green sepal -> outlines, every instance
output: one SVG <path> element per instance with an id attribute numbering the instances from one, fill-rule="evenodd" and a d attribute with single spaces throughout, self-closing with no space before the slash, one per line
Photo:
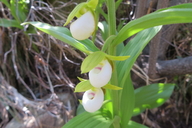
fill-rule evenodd
<path id="1" fill-rule="evenodd" d="M 96 52 L 95 52 L 86 57 L 82 63 L 81 68 L 81 73 L 87 73 L 88 72 L 98 65 L 101 61 L 105 59 L 106 54 L 104 52 L 98 51 Z"/>
<path id="2" fill-rule="evenodd" d="M 78 100 L 80 104 L 82 104 L 82 100 L 78 99 L 80 100 Z"/>
<path id="3" fill-rule="evenodd" d="M 79 77 L 77 77 L 80 82 L 85 81 L 87 80 Z"/>
<path id="4" fill-rule="evenodd" d="M 87 5 L 90 9 L 91 8 L 95 10 L 98 4 L 98 0 L 89 0 L 87 1 Z"/>
<path id="5" fill-rule="evenodd" d="M 104 86 L 101 88 L 108 89 L 117 90 L 121 90 L 122 88 L 114 85 L 108 84 Z"/>
<path id="6" fill-rule="evenodd" d="M 69 15 L 67 19 L 65 24 L 63 25 L 65 26 L 70 23 L 71 19 L 72 21 L 74 17 L 80 18 L 78 17 L 80 17 L 85 13 L 88 11 L 94 12 L 92 11 L 97 7 L 98 1 L 99 0 L 90 0 L 87 2 L 83 2 L 77 5 L 72 11 Z"/>
<path id="7" fill-rule="evenodd" d="M 75 88 L 75 91 L 73 92 L 83 92 L 88 90 L 94 87 L 91 85 L 89 80 L 83 80 L 85 81 L 81 81 L 80 84 L 79 82 Z"/>
<path id="8" fill-rule="evenodd" d="M 116 56 L 108 55 L 106 54 L 107 59 L 115 61 L 123 61 L 129 58 L 131 56 Z"/>
<path id="9" fill-rule="evenodd" d="M 75 17 L 79 17 L 85 13 L 84 10 L 85 12 L 87 4 L 88 3 L 84 2 L 82 3 L 81 3 L 75 7 L 69 15 L 67 19 L 65 24 L 63 25 L 65 26 L 70 23 L 71 20 Z"/>

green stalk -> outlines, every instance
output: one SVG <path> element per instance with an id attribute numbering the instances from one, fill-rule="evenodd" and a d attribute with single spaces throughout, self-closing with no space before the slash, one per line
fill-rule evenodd
<path id="1" fill-rule="evenodd" d="M 116 12 L 115 5 L 115 0 L 107 0 L 108 16 L 109 33 L 109 35 L 107 36 L 116 35 L 116 17 L 115 10 Z M 113 109 L 113 117 L 119 116 L 119 95 L 117 90 L 111 90 L 110 93 L 112 99 Z M 111 80 L 111 84 L 116 85 L 118 86 L 117 73 L 116 69 L 116 65 L 114 61 L 114 68 Z M 108 52 L 108 54 L 112 55 L 116 55 L 116 47 L 115 47 L 111 45 L 109 45 Z M 116 128 L 120 128 L 120 123 L 115 121 L 113 124 L 113 127 Z"/>
<path id="2" fill-rule="evenodd" d="M 115 6 L 115 1 L 113 0 L 107 0 L 108 15 L 108 19 L 109 31 L 109 36 L 112 35 L 116 35 L 116 16 L 115 9 L 116 11 Z"/>

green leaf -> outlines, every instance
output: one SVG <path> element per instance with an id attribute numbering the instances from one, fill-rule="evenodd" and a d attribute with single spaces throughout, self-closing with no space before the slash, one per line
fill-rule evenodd
<path id="1" fill-rule="evenodd" d="M 118 80 L 119 87 L 122 87 L 123 89 L 124 90 L 120 90 L 120 98 L 118 99 L 121 99 L 120 104 L 120 111 L 122 120 L 121 125 L 122 123 L 122 127 L 126 127 L 128 122 L 132 116 L 133 110 L 135 105 L 135 101 L 134 96 L 135 98 L 133 85 L 130 78 L 130 71 L 133 65 L 137 58 L 140 54 L 143 49 L 147 44 L 156 34 L 159 30 L 160 30 L 161 26 L 157 26 L 159 27 L 150 28 L 143 31 L 137 34 L 123 49 L 120 55 L 122 56 L 126 55 L 130 55 L 130 58 L 124 61 L 117 61 L 117 62 Z"/>
<path id="2" fill-rule="evenodd" d="M 116 55 L 119 56 L 124 48 L 125 47 L 123 43 L 121 43 L 117 45 L 116 48 Z"/>
<path id="3" fill-rule="evenodd" d="M 124 84 L 123 89 L 119 91 L 121 91 L 119 99 L 120 99 L 120 107 L 121 127 L 123 128 L 127 127 L 127 125 L 132 116 L 133 111 L 135 103 L 135 98 L 133 85 L 130 77 L 130 73 L 129 76 L 125 77 L 127 78 L 124 77 L 122 81 L 124 81 L 124 83 L 120 83 L 120 84 Z"/>
<path id="4" fill-rule="evenodd" d="M 114 121 L 109 118 L 110 116 L 111 118 L 111 113 L 110 115 L 109 111 L 97 111 L 93 113 L 84 112 L 81 114 L 73 118 L 66 124 L 61 128 L 109 128 L 109 127 L 113 122 Z"/>
<path id="5" fill-rule="evenodd" d="M 109 32 L 108 23 L 107 25 L 106 21 L 101 21 L 103 22 L 99 22 L 98 25 L 98 26 L 101 31 L 100 30 L 101 34 L 101 35 L 104 41 L 108 38 Z"/>
<path id="6" fill-rule="evenodd" d="M 158 84 L 153 84 L 146 86 L 141 87 L 135 90 L 135 106 L 133 115 L 137 115 L 144 111 L 144 110 L 148 108 L 148 109 L 152 109 L 158 107 L 164 103 L 171 95 L 173 91 L 175 85 L 174 84 L 170 84 L 156 83 Z"/>
<path id="7" fill-rule="evenodd" d="M 8 8 L 10 9 L 11 8 L 9 2 L 6 0 L 1 0 L 2 3 L 3 1 L 3 5 L 4 3 L 7 7 Z"/>
<path id="8" fill-rule="evenodd" d="M 106 89 L 108 90 L 105 90 L 105 96 L 104 94 L 105 98 L 105 99 L 104 103 L 106 100 L 110 100 L 110 102 L 107 102 L 105 105 L 103 102 L 102 108 L 104 108 L 110 111 L 112 114 L 113 116 L 113 105 L 112 100 L 113 100 L 111 96 L 111 92 L 115 90 Z M 118 98 L 118 97 L 117 96 L 117 98 Z"/>
<path id="9" fill-rule="evenodd" d="M 123 42 L 125 40 L 131 36 L 147 28 L 154 27 L 154 26 L 171 24 L 184 23 L 191 23 L 192 21 L 191 15 L 192 13 L 192 3 L 188 3 L 186 4 L 182 4 L 178 6 L 168 8 L 157 11 L 132 21 L 127 24 L 121 29 L 117 35 L 117 39 L 116 37 L 112 44 L 112 45 L 116 45 Z"/>
<path id="10" fill-rule="evenodd" d="M 75 88 L 75 91 L 73 92 L 83 92 L 88 90 L 94 87 L 91 85 L 89 80 L 83 80 L 85 81 L 81 81 L 80 84 L 79 82 Z"/>
<path id="11" fill-rule="evenodd" d="M 64 27 L 55 27 L 45 23 L 37 22 L 26 22 L 21 25 L 30 24 L 42 31 L 62 41 L 70 45 L 83 52 L 89 54 L 90 52 L 88 51 L 92 51 L 92 52 L 100 50 L 94 45 L 94 43 L 88 39 L 81 41 L 79 41 L 71 37 L 71 35 L 68 29 Z"/>
<path id="12" fill-rule="evenodd" d="M 102 48 L 102 51 L 106 51 L 107 49 L 108 47 L 109 49 L 110 45 L 112 42 L 116 37 L 115 35 L 112 35 L 108 37 L 105 42 Z"/>
<path id="13" fill-rule="evenodd" d="M 120 122 L 121 118 L 119 116 L 115 116 L 113 122 L 113 124 L 114 128 L 120 128 Z"/>
<path id="14" fill-rule="evenodd" d="M 87 3 L 83 2 L 79 4 L 78 4 L 69 15 L 67 18 L 67 20 L 65 24 L 63 25 L 65 26 L 70 23 L 71 19 L 72 21 L 74 17 L 77 16 L 79 17 L 79 14 L 80 10 L 86 6 L 86 4 Z"/>
<path id="15" fill-rule="evenodd" d="M 123 61 L 129 58 L 131 56 L 118 56 L 106 55 L 106 57 L 110 60 L 119 61 Z"/>
<path id="16" fill-rule="evenodd" d="M 100 50 L 94 45 L 94 44 L 91 40 L 87 39 L 79 41 L 81 43 L 85 46 L 86 46 L 88 50 L 93 52 L 98 51 Z M 72 36 L 71 35 L 71 37 L 72 37 Z"/>
<path id="17" fill-rule="evenodd" d="M 1 18 L 0 21 L 0 26 L 5 27 L 16 27 L 22 29 L 23 29 L 23 25 L 22 27 L 16 20 L 12 20 Z"/>
<path id="18" fill-rule="evenodd" d="M 116 90 L 120 90 L 123 89 L 119 87 L 114 85 L 108 84 L 104 86 L 101 88 L 107 89 Z"/>
<path id="19" fill-rule="evenodd" d="M 104 60 L 106 54 L 104 52 L 98 51 L 96 52 L 95 52 L 86 57 L 82 63 L 81 68 L 81 73 L 85 73 L 88 72 L 98 65 L 102 60 Z"/>
<path id="20" fill-rule="evenodd" d="M 119 6 L 122 2 L 124 0 L 117 0 L 115 4 L 115 6 L 116 10 L 117 10 Z"/>
<path id="21" fill-rule="evenodd" d="M 80 103 L 77 108 L 76 112 L 76 116 L 81 114 L 85 112 L 85 110 L 82 104 L 83 103 Z"/>
<path id="22" fill-rule="evenodd" d="M 149 128 L 147 127 L 146 126 L 135 122 L 130 120 L 128 124 L 127 128 Z"/>
<path id="23" fill-rule="evenodd" d="M 156 11 L 158 12 L 159 11 L 163 11 L 169 9 L 176 8 L 180 9 L 191 8 L 192 4 L 191 6 L 191 3 L 183 3 L 185 4 L 181 4 L 173 6 L 167 8 L 163 8 Z"/>
<path id="24" fill-rule="evenodd" d="M 27 17 L 27 14 L 29 9 L 28 6 L 29 8 L 28 4 L 30 3 L 28 3 L 23 0 L 10 0 L 10 8 L 9 8 L 12 15 L 15 19 L 15 21 L 16 19 L 18 23 L 21 23 L 25 21 Z"/>
<path id="25" fill-rule="evenodd" d="M 129 41 L 122 51 L 120 55 L 121 56 L 130 55 L 130 58 L 124 61 L 117 61 L 117 70 L 119 71 L 118 75 L 119 83 L 126 83 L 121 80 L 124 79 L 126 80 L 127 77 L 130 73 L 130 71 L 133 65 L 137 58 L 140 54 L 144 48 L 153 37 L 160 31 L 161 27 L 162 26 L 158 26 L 156 27 L 150 28 L 142 31 L 137 34 L 131 41 Z M 120 85 L 123 89 L 124 84 L 120 84 Z"/>

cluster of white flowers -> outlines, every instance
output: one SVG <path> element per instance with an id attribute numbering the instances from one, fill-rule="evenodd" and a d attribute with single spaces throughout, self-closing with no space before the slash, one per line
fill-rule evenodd
<path id="1" fill-rule="evenodd" d="M 109 81 L 111 77 L 112 72 L 112 68 L 110 63 L 109 63 L 107 59 L 105 59 L 99 63 L 96 67 L 89 71 L 89 78 L 90 84 L 94 87 L 85 92 L 82 99 L 82 105 L 83 105 L 85 110 L 89 112 L 94 112 L 101 108 L 102 105 L 104 100 L 104 95 L 103 91 L 101 87 L 105 86 Z M 70 31 L 72 35 L 75 39 L 82 40 L 89 38 L 93 33 L 95 30 L 96 25 L 95 18 L 95 17 L 92 11 L 88 11 L 85 13 L 70 25 Z"/>
<path id="2" fill-rule="evenodd" d="M 107 61 L 109 60 L 104 60 L 101 62 L 94 68 L 89 72 L 89 77 L 91 85 L 95 88 L 93 89 L 87 90 L 84 94 L 82 100 L 82 105 L 83 105 L 85 110 L 89 112 L 94 112 L 100 109 L 104 100 L 104 94 L 102 89 L 100 88 L 104 86 L 110 81 L 112 73 L 112 69 L 111 64 Z"/>
<path id="3" fill-rule="evenodd" d="M 108 83 L 110 81 L 112 74 L 112 69 L 113 65 L 112 61 L 122 61 L 130 57 L 128 56 L 120 57 L 108 55 L 101 51 L 95 51 L 86 58 L 83 62 L 81 67 L 82 73 L 86 73 L 89 72 L 89 80 L 80 79 L 81 82 L 76 86 L 75 91 L 76 92 L 81 92 L 85 91 L 85 92 L 82 99 L 82 104 L 85 110 L 89 112 L 94 112 L 100 109 L 103 103 L 104 99 L 104 94 L 103 89 L 109 89 L 118 90 L 123 89 L 119 87 Z M 76 6 L 72 12 L 70 13 L 64 26 L 70 23 L 74 18 L 74 17 L 78 18 L 70 25 L 70 30 L 72 37 L 78 40 L 83 40 L 87 39 L 92 35 L 93 35 L 96 30 L 97 24 L 97 16 L 95 12 L 96 7 L 99 2 L 99 0 L 89 0 L 86 2 L 84 2 Z M 98 64 L 95 68 L 94 66 L 97 64 L 96 63 Z M 99 64 L 98 63 L 100 61 L 101 61 Z M 90 53 L 92 52 L 91 50 Z M 98 59 L 99 56 L 99 61 Z M 93 68 L 92 70 L 90 69 Z"/>

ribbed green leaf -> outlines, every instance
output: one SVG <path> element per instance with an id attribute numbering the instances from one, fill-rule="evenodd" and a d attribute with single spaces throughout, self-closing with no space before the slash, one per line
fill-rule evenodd
<path id="1" fill-rule="evenodd" d="M 101 35 L 104 41 L 108 38 L 109 32 L 108 23 L 107 25 L 106 21 L 103 21 L 98 23 L 98 27 L 100 28 Z"/>
<path id="2" fill-rule="evenodd" d="M 16 20 L 12 20 L 1 18 L 0 21 L 0 26 L 5 27 L 16 27 L 21 29 L 24 27 L 20 25 Z"/>
<path id="3" fill-rule="evenodd" d="M 10 10 L 10 5 L 8 1 L 6 0 L 1 0 L 1 2 L 3 2 Z"/>
<path id="4" fill-rule="evenodd" d="M 42 31 L 62 41 L 76 48 L 77 49 L 78 49 L 83 52 L 89 54 L 89 51 L 96 51 L 100 50 L 93 44 L 93 42 L 88 39 L 81 41 L 79 41 L 71 37 L 71 35 L 68 29 L 64 27 L 55 27 L 45 23 L 37 22 L 26 22 L 21 25 L 30 24 Z"/>
<path id="5" fill-rule="evenodd" d="M 130 56 L 130 58 L 124 61 L 119 61 L 117 62 L 117 66 L 119 73 L 118 78 L 120 83 L 124 81 L 121 80 L 125 77 L 126 80 L 126 78 L 130 72 L 131 69 L 133 65 L 137 58 L 140 54 L 144 48 L 153 37 L 160 31 L 161 27 L 162 26 L 156 26 L 158 27 L 151 28 L 144 30 L 139 33 L 130 41 L 128 43 L 124 48 L 120 54 L 121 56 L 128 55 Z M 125 86 L 123 85 L 125 84 L 120 84 L 121 87 Z"/>
<path id="6" fill-rule="evenodd" d="M 133 111 L 135 102 L 135 98 L 133 85 L 131 80 L 129 75 L 128 77 L 127 75 L 126 79 L 125 77 L 121 80 L 125 82 L 124 83 L 120 83 L 120 84 L 124 84 L 122 91 L 120 90 L 121 91 L 120 96 L 120 107 L 121 127 L 123 128 L 127 127 L 127 124 L 132 116 Z"/>
<path id="7" fill-rule="evenodd" d="M 82 104 L 79 104 L 76 110 L 76 116 L 82 114 L 84 111 L 85 113 L 85 110 Z"/>
<path id="8" fill-rule="evenodd" d="M 104 53 L 107 49 L 108 47 L 109 49 L 110 45 L 112 42 L 116 37 L 115 35 L 112 35 L 108 37 L 105 42 L 103 46 L 102 47 L 102 51 L 104 51 Z"/>
<path id="9" fill-rule="evenodd" d="M 149 128 L 141 124 L 137 123 L 133 121 L 129 121 L 127 128 Z"/>
<path id="10" fill-rule="evenodd" d="M 116 45 L 123 42 L 124 40 L 137 33 L 147 28 L 154 27 L 154 26 L 170 24 L 183 23 L 191 23 L 192 21 L 191 14 L 192 16 L 192 3 L 187 3 L 189 4 L 182 4 L 178 6 L 174 6 L 166 9 L 162 9 L 153 13 L 149 14 L 137 19 L 130 22 L 126 25 L 120 30 L 112 44 L 115 45 Z"/>
<path id="11" fill-rule="evenodd" d="M 133 115 L 137 115 L 144 111 L 146 108 L 151 109 L 158 107 L 164 103 L 170 96 L 172 93 L 174 88 L 174 84 L 170 84 L 156 83 L 158 84 L 153 84 L 146 86 L 141 87 L 135 90 L 135 106 Z"/>
<path id="12" fill-rule="evenodd" d="M 122 121 L 122 126 L 125 127 L 126 127 L 128 122 L 132 115 L 132 112 L 134 108 L 135 103 L 134 96 L 134 91 L 132 83 L 130 77 L 130 71 L 134 63 L 139 55 L 143 49 L 147 44 L 156 34 L 159 30 L 160 30 L 161 26 L 157 26 L 159 27 L 150 28 L 143 31 L 139 33 L 125 46 L 120 55 L 130 55 L 130 58 L 124 61 L 118 61 L 117 64 L 118 78 L 119 86 L 123 88 L 123 90 L 121 92 L 119 100 L 120 99 L 121 99 L 120 104 L 121 117 Z"/>
<path id="13" fill-rule="evenodd" d="M 27 15 L 29 8 L 28 9 L 29 5 L 28 7 L 29 2 L 27 2 L 24 0 L 10 0 L 10 8 L 9 8 L 11 13 L 15 20 L 17 20 L 18 23 L 21 23 L 25 21 L 27 17 Z"/>
<path id="14" fill-rule="evenodd" d="M 99 111 L 92 113 L 84 112 L 81 114 L 77 116 L 72 119 L 66 124 L 61 128 L 109 128 L 109 127 L 112 123 L 114 121 L 109 118 L 111 116 L 109 112 L 107 111 Z"/>

